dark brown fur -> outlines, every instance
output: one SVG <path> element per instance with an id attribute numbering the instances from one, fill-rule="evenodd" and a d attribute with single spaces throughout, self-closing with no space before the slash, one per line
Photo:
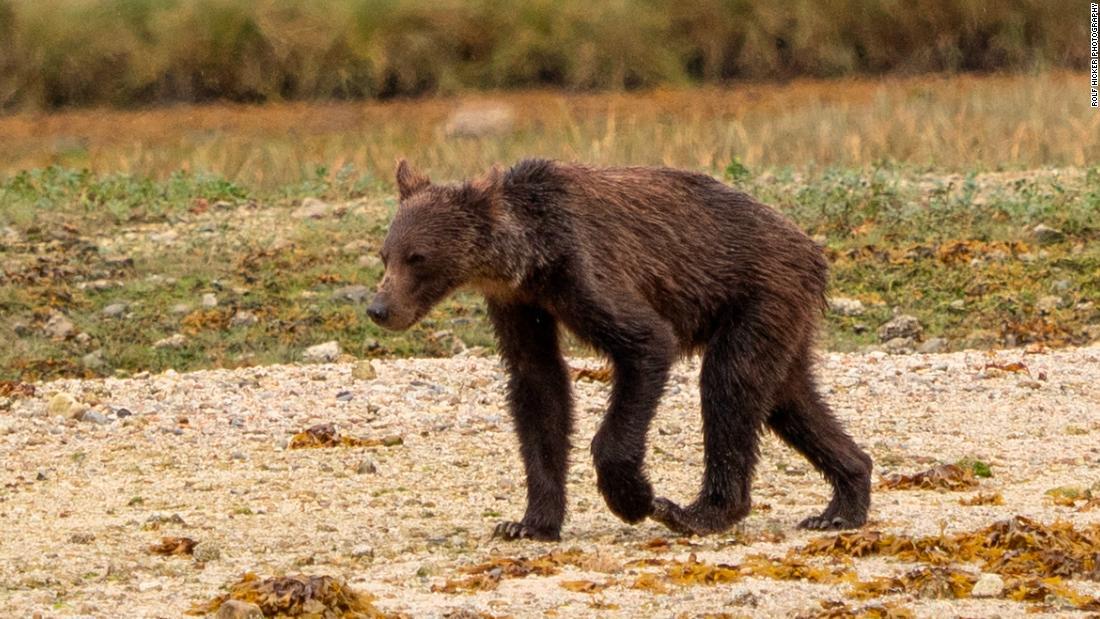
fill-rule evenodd
<path id="1" fill-rule="evenodd" d="M 558 539 L 566 508 L 565 481 L 572 417 L 570 383 L 557 338 L 563 327 L 611 358 L 615 376 L 608 411 L 591 445 L 600 490 L 612 512 L 629 523 L 650 517 L 681 533 L 705 534 L 724 531 L 750 512 L 750 482 L 758 455 L 758 437 L 765 424 L 809 459 L 835 488 L 827 510 L 802 522 L 808 528 L 845 528 L 863 525 L 869 505 L 871 460 L 843 430 L 813 386 L 811 349 L 824 302 L 828 267 L 820 248 L 781 214 L 706 175 L 665 168 L 597 168 L 526 159 L 505 172 L 495 169 L 481 179 L 457 185 L 435 186 L 402 161 L 396 173 L 402 202 L 382 249 L 387 272 L 369 312 L 384 327 L 407 329 L 457 286 L 471 286 L 484 294 L 510 376 L 509 398 L 526 470 L 528 506 L 522 521 L 502 523 L 495 533 L 506 538 Z M 700 494 L 686 507 L 655 496 L 644 472 L 646 434 L 676 356 L 698 352 L 703 355 L 700 383 L 704 429 L 705 473 Z"/>

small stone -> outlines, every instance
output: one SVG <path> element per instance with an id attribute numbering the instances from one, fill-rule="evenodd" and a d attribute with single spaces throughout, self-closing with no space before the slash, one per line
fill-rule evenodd
<path id="1" fill-rule="evenodd" d="M 374 380 L 377 376 L 377 372 L 373 365 L 370 361 L 364 360 L 356 363 L 353 367 L 351 373 L 352 377 L 357 380 Z"/>
<path id="2" fill-rule="evenodd" d="M 243 461 L 247 459 L 247 457 L 245 453 L 241 451 L 234 451 L 231 455 L 231 460 Z"/>
<path id="3" fill-rule="evenodd" d="M 1100 325 L 1088 325 L 1083 329 L 1083 333 L 1086 339 L 1090 342 L 1100 342 Z"/>
<path id="4" fill-rule="evenodd" d="M 36 481 L 45 481 L 49 479 L 48 472 L 44 469 L 38 469 L 36 475 Z"/>
<path id="5" fill-rule="evenodd" d="M 349 391 L 342 391 L 337 393 L 335 397 L 337 401 L 341 401 L 346 402 L 351 401 L 354 397 L 353 393 Z"/>
<path id="6" fill-rule="evenodd" d="M 1034 390 L 1039 390 L 1042 386 L 1040 382 L 1036 380 L 1028 378 L 1023 378 L 1017 382 L 1019 387 Z"/>
<path id="7" fill-rule="evenodd" d="M 114 413 L 116 417 L 120 419 L 128 417 L 134 415 L 129 409 L 122 407 L 114 409 Z"/>
<path id="8" fill-rule="evenodd" d="M 886 342 L 898 338 L 911 338 L 914 340 L 919 339 L 923 329 L 918 319 L 914 316 L 901 314 L 880 326 L 877 332 L 881 342 Z"/>
<path id="9" fill-rule="evenodd" d="M 222 603 L 219 608 L 213 619 L 264 619 L 264 614 L 260 607 L 254 604 L 239 600 L 229 599 Z"/>
<path id="10" fill-rule="evenodd" d="M 75 325 L 63 314 L 57 311 L 53 311 L 47 321 L 44 328 L 47 335 L 56 339 L 65 339 L 75 333 Z"/>
<path id="11" fill-rule="evenodd" d="M 232 327 L 249 326 L 258 323 L 258 317 L 253 312 L 246 310 L 238 310 L 230 320 L 230 326 Z"/>
<path id="12" fill-rule="evenodd" d="M 193 549 L 192 555 L 195 560 L 201 562 L 206 562 L 218 560 L 221 556 L 221 551 L 219 546 L 215 543 L 211 541 L 200 541 Z"/>
<path id="13" fill-rule="evenodd" d="M 917 352 L 928 354 L 940 353 L 945 352 L 948 348 L 948 339 L 935 337 L 937 338 L 931 338 L 921 343 L 917 348 Z"/>
<path id="14" fill-rule="evenodd" d="M 218 306 L 218 300 L 217 296 L 213 293 L 204 293 L 201 298 L 201 303 L 202 307 L 207 309 L 211 309 Z"/>
<path id="15" fill-rule="evenodd" d="M 1054 295 L 1048 295 L 1040 298 L 1036 303 L 1036 309 L 1044 313 L 1048 313 L 1057 309 L 1063 305 L 1063 301 L 1062 297 Z"/>
<path id="16" fill-rule="evenodd" d="M 154 342 L 153 347 L 159 349 L 172 348 L 174 349 L 183 347 L 187 342 L 187 338 L 183 334 L 177 333 Z"/>
<path id="17" fill-rule="evenodd" d="M 883 345 L 884 350 L 893 354 L 907 354 L 913 352 L 915 343 L 912 337 L 895 337 L 885 342 Z"/>
<path id="18" fill-rule="evenodd" d="M 360 475 L 367 474 L 377 474 L 377 468 L 375 463 L 368 459 L 363 459 L 365 460 L 360 461 L 356 468 L 356 473 Z"/>
<path id="19" fill-rule="evenodd" d="M 105 307 L 101 312 L 103 316 L 110 318 L 118 318 L 123 316 L 126 312 L 128 308 L 128 305 L 124 303 L 114 303 Z"/>
<path id="20" fill-rule="evenodd" d="M 319 344 L 309 347 L 303 352 L 302 356 L 304 360 L 314 362 L 333 362 L 341 353 L 341 349 L 340 344 L 334 340 Z"/>
<path id="21" fill-rule="evenodd" d="M 333 209 L 331 205 L 323 201 L 313 197 L 307 197 L 302 202 L 301 206 L 293 211 L 291 216 L 298 219 L 321 219 L 326 217 L 332 213 Z"/>
<path id="22" fill-rule="evenodd" d="M 82 363 L 84 367 L 94 370 L 101 370 L 107 367 L 107 363 L 104 357 L 104 352 L 101 348 L 87 354 L 82 357 Z"/>
<path id="23" fill-rule="evenodd" d="M 392 446 L 403 445 L 403 438 L 398 435 L 391 435 L 382 438 L 382 444 L 387 447 Z"/>
<path id="24" fill-rule="evenodd" d="M 1055 293 L 1064 294 L 1070 291 L 1073 287 L 1073 283 L 1069 280 L 1064 279 L 1060 279 L 1053 282 L 1051 288 Z"/>
<path id="25" fill-rule="evenodd" d="M 356 545 L 351 551 L 351 556 L 354 558 L 365 558 L 372 559 L 374 556 L 374 551 L 373 547 L 366 545 Z"/>
<path id="26" fill-rule="evenodd" d="M 47 406 L 47 413 L 54 416 L 71 417 L 82 408 L 76 400 L 70 395 L 66 393 L 58 393 L 51 398 Z"/>
<path id="27" fill-rule="evenodd" d="M 178 303 L 170 306 L 169 312 L 174 315 L 185 315 L 191 313 L 192 309 L 192 305 L 185 303 Z"/>
<path id="28" fill-rule="evenodd" d="M 964 300 L 960 299 L 957 299 L 950 302 L 948 306 L 951 311 L 959 312 L 963 312 L 966 308 L 966 304 Z"/>
<path id="29" fill-rule="evenodd" d="M 1031 233 L 1034 239 L 1041 245 L 1045 245 L 1057 243 L 1063 240 L 1066 237 L 1062 231 L 1040 223 L 1032 229 Z"/>
<path id="30" fill-rule="evenodd" d="M 87 532 L 77 532 L 69 536 L 69 542 L 77 544 L 89 544 L 95 540 L 95 535 Z"/>
<path id="31" fill-rule="evenodd" d="M 982 573 L 975 584 L 971 592 L 971 596 L 975 598 L 983 598 L 1000 597 L 1003 593 L 1005 584 L 1001 576 L 991 573 Z"/>
<path id="32" fill-rule="evenodd" d="M 840 297 L 836 297 L 828 299 L 828 304 L 831 311 L 844 316 L 858 316 L 864 313 L 864 307 L 862 302 L 856 299 Z"/>
<path id="33" fill-rule="evenodd" d="M 668 424 L 658 428 L 658 433 L 661 435 L 677 435 L 681 433 L 682 429 L 679 425 L 675 424 Z"/>
<path id="34" fill-rule="evenodd" d="M 336 289 L 331 296 L 334 301 L 344 301 L 358 304 L 366 302 L 371 295 L 370 289 L 366 286 L 362 285 L 350 285 Z"/>
<path id="35" fill-rule="evenodd" d="M 101 412 L 90 409 L 85 411 L 80 417 L 81 421 L 92 423 L 99 425 L 105 425 L 110 423 L 110 419 Z"/>

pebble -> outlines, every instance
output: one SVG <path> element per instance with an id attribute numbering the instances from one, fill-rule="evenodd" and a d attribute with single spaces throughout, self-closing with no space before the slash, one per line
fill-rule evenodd
<path id="1" fill-rule="evenodd" d="M 890 339 L 883 344 L 883 348 L 888 352 L 894 354 L 905 354 L 912 353 L 916 344 L 912 337 L 896 337 Z"/>
<path id="2" fill-rule="evenodd" d="M 1033 228 L 1031 232 L 1033 238 L 1041 245 L 1053 244 L 1062 241 L 1065 236 L 1062 231 L 1042 223 L 1040 223 Z"/>
<path id="3" fill-rule="evenodd" d="M 128 308 L 127 304 L 123 303 L 114 303 L 105 307 L 101 312 L 104 317 L 111 318 L 120 318 L 125 314 Z"/>
<path id="4" fill-rule="evenodd" d="M 234 327 L 255 325 L 259 321 L 258 317 L 252 312 L 247 310 L 238 310 L 230 320 L 230 326 Z"/>
<path id="5" fill-rule="evenodd" d="M 370 289 L 366 286 L 362 285 L 348 285 L 335 290 L 332 295 L 332 299 L 336 301 L 345 301 L 355 303 L 364 303 L 371 295 Z"/>
<path id="6" fill-rule="evenodd" d="M 201 541 L 195 545 L 192 555 L 195 560 L 203 563 L 217 560 L 221 558 L 221 549 L 215 542 L 209 541 Z"/>
<path id="7" fill-rule="evenodd" d="M 159 349 L 171 348 L 174 349 L 183 347 L 188 341 L 186 337 L 183 334 L 177 333 L 154 342 L 153 347 Z"/>
<path id="8" fill-rule="evenodd" d="M 293 211 L 291 217 L 299 219 L 321 219 L 330 215 L 333 211 L 332 205 L 313 197 L 308 197 L 302 200 L 301 206 Z"/>
<path id="9" fill-rule="evenodd" d="M 58 393 L 51 398 L 47 406 L 47 413 L 54 416 L 71 417 L 83 407 L 70 395 L 66 393 Z"/>
<path id="10" fill-rule="evenodd" d="M 373 364 L 370 361 L 364 360 L 356 363 L 352 368 L 351 373 L 352 377 L 358 380 L 374 380 L 377 376 L 377 372 Z"/>
<path id="11" fill-rule="evenodd" d="M 1044 313 L 1048 313 L 1057 309 L 1063 305 L 1063 301 L 1062 297 L 1055 295 L 1047 295 L 1040 298 L 1036 303 L 1036 309 Z"/>
<path id="12" fill-rule="evenodd" d="M 361 475 L 366 474 L 377 474 L 377 468 L 374 462 L 368 459 L 364 459 L 357 464 L 356 473 Z"/>
<path id="13" fill-rule="evenodd" d="M 856 299 L 840 297 L 835 297 L 828 300 L 829 309 L 836 313 L 845 316 L 858 316 L 864 313 L 864 307 L 862 302 Z"/>
<path id="14" fill-rule="evenodd" d="M 110 423 L 110 419 L 105 415 L 95 410 L 90 409 L 83 412 L 81 420 L 85 422 L 94 423 L 98 425 L 105 425 Z"/>
<path id="15" fill-rule="evenodd" d="M 213 293 L 204 293 L 201 298 L 201 304 L 203 308 L 207 309 L 211 309 L 218 306 L 218 300 L 217 296 Z"/>
<path id="16" fill-rule="evenodd" d="M 82 365 L 88 369 L 97 370 L 105 369 L 108 365 L 105 359 L 103 349 L 97 349 L 97 350 L 82 356 Z"/>
<path id="17" fill-rule="evenodd" d="M 920 321 L 914 316 L 902 314 L 897 316 L 880 326 L 877 332 L 881 342 L 887 342 L 899 338 L 907 338 L 918 339 L 923 331 Z"/>
<path id="18" fill-rule="evenodd" d="M 991 573 L 982 573 L 975 584 L 971 592 L 971 596 L 975 598 L 979 598 L 1000 597 L 1003 593 L 1005 584 L 1001 576 Z"/>
<path id="19" fill-rule="evenodd" d="M 303 353 L 302 356 L 305 361 L 318 362 L 330 362 L 335 361 L 342 351 L 339 342 L 334 340 L 308 347 Z"/>
<path id="20" fill-rule="evenodd" d="M 170 313 L 176 315 L 184 315 L 189 314 L 192 310 L 192 305 L 185 303 L 178 303 L 171 306 L 169 310 Z"/>
<path id="21" fill-rule="evenodd" d="M 64 339 L 74 334 L 76 329 L 74 323 L 63 314 L 55 310 L 50 315 L 44 327 L 46 334 L 55 339 Z"/>
<path id="22" fill-rule="evenodd" d="M 374 558 L 374 551 L 373 547 L 366 545 L 356 545 L 351 551 L 351 556 L 355 558 Z"/>
<path id="23" fill-rule="evenodd" d="M 254 604 L 239 600 L 231 599 L 222 603 L 213 619 L 264 619 L 264 615 L 260 607 Z"/>
<path id="24" fill-rule="evenodd" d="M 929 354 L 946 352 L 948 348 L 948 340 L 936 337 L 938 338 L 931 338 L 923 342 L 918 346 L 917 351 L 921 353 Z"/>
<path id="25" fill-rule="evenodd" d="M 335 395 L 337 401 L 341 401 L 345 402 L 350 401 L 355 397 L 350 391 L 341 391 Z"/>

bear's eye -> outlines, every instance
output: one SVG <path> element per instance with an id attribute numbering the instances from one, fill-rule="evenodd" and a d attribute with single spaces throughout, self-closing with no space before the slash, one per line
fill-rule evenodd
<path id="1" fill-rule="evenodd" d="M 417 253 L 413 253 L 408 255 L 406 259 L 406 263 L 410 265 L 414 265 L 422 263 L 425 259 L 424 255 Z"/>

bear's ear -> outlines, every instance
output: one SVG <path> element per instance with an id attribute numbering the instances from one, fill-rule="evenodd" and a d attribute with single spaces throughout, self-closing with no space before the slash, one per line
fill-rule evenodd
<path id="1" fill-rule="evenodd" d="M 418 192 L 424 189 L 430 185 L 430 179 L 425 175 L 413 169 L 412 167 L 405 159 L 401 158 L 397 163 L 395 175 L 399 193 L 399 198 L 403 201 Z"/>
<path id="2" fill-rule="evenodd" d="M 462 188 L 460 200 L 466 208 L 486 208 L 491 210 L 496 206 L 498 197 L 503 179 L 503 172 L 499 166 L 494 165 L 485 175 L 467 182 Z"/>

